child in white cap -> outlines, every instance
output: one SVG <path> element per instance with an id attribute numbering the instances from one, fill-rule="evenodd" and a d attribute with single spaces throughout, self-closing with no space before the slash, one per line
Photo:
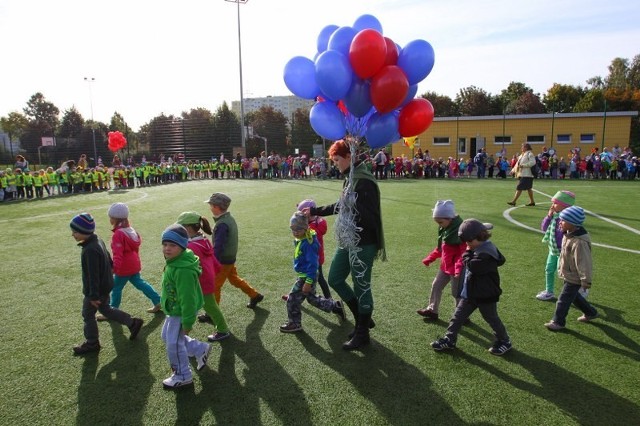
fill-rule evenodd
<path id="1" fill-rule="evenodd" d="M 124 286 L 129 282 L 149 299 L 153 305 L 147 312 L 156 313 L 160 311 L 160 296 L 148 282 L 142 278 L 140 273 L 142 268 L 139 254 L 139 250 L 142 240 L 139 234 L 129 223 L 129 207 L 123 203 L 114 203 L 109 207 L 108 214 L 113 234 L 111 241 L 111 248 L 113 259 L 114 285 L 111 295 L 111 307 L 120 308 Z M 104 316 L 99 315 L 97 318 L 100 322 L 105 320 Z"/>
<path id="2" fill-rule="evenodd" d="M 571 206 L 562 211 L 559 216 L 564 235 L 559 261 L 558 271 L 560 278 L 564 280 L 564 285 L 557 302 L 553 319 L 544 325 L 550 330 L 557 331 L 565 328 L 567 314 L 572 303 L 584 314 L 577 319 L 581 322 L 588 322 L 598 317 L 598 312 L 580 293 L 580 289 L 590 289 L 592 281 L 592 262 L 590 237 L 583 225 L 585 218 L 584 210 L 577 206 Z"/>
<path id="3" fill-rule="evenodd" d="M 463 268 L 462 255 L 466 249 L 466 245 L 458 235 L 459 228 L 463 221 L 455 211 L 454 201 L 450 200 L 438 200 L 433 210 L 433 219 L 439 226 L 438 231 L 437 246 L 421 262 L 428 267 L 432 263 L 440 258 L 440 267 L 432 283 L 428 306 L 416 312 L 427 320 L 439 320 L 439 306 L 444 288 L 451 281 L 451 292 L 457 306 L 459 290 L 459 278 Z"/>

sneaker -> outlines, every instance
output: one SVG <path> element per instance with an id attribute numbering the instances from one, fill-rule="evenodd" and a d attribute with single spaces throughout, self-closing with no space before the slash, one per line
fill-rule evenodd
<path id="1" fill-rule="evenodd" d="M 213 323 L 212 319 L 209 315 L 205 313 L 206 314 L 201 314 L 197 316 L 198 321 L 204 323 Z"/>
<path id="2" fill-rule="evenodd" d="M 206 343 L 206 347 L 202 355 L 196 357 L 197 365 L 196 369 L 199 371 L 203 369 L 207 364 L 208 357 L 212 348 L 211 349 L 211 345 L 207 344 Z"/>
<path id="3" fill-rule="evenodd" d="M 99 315 L 96 315 L 96 320 L 100 322 L 104 321 L 108 321 L 108 318 L 105 316 L 101 314 L 97 314 Z"/>
<path id="4" fill-rule="evenodd" d="M 207 337 L 208 341 L 212 342 L 224 340 L 230 337 L 232 333 L 228 332 L 217 332 Z"/>
<path id="5" fill-rule="evenodd" d="M 504 354 L 512 349 L 512 345 L 510 341 L 496 341 L 488 350 L 491 354 L 499 356 L 504 355 Z"/>
<path id="6" fill-rule="evenodd" d="M 280 326 L 280 331 L 284 333 L 293 333 L 297 332 L 302 331 L 302 326 L 291 322 L 287 322 Z"/>
<path id="7" fill-rule="evenodd" d="M 579 294 L 585 299 L 587 299 L 589 294 L 589 289 L 586 289 L 581 287 L 578 291 Z"/>
<path id="8" fill-rule="evenodd" d="M 100 342 L 90 343 L 86 341 L 81 344 L 73 347 L 74 356 L 75 355 L 82 355 L 87 354 L 93 352 L 99 352 L 101 348 L 101 347 L 99 343 Z"/>
<path id="9" fill-rule="evenodd" d="M 161 311 L 161 306 L 162 305 L 158 304 L 154 306 L 148 309 L 147 308 L 147 313 L 156 313 Z"/>
<path id="10" fill-rule="evenodd" d="M 281 296 L 281 299 L 284 301 L 288 301 L 289 295 L 287 294 L 285 294 Z"/>
<path id="11" fill-rule="evenodd" d="M 595 315 L 589 316 L 585 314 L 584 314 L 577 319 L 580 322 L 589 322 L 594 319 L 596 319 L 599 315 L 597 312 Z"/>
<path id="12" fill-rule="evenodd" d="M 343 305 L 341 301 L 336 301 L 334 307 L 332 311 L 335 314 L 339 317 L 341 321 L 346 321 L 346 316 L 344 310 Z"/>
<path id="13" fill-rule="evenodd" d="M 453 349 L 457 346 L 456 345 L 455 343 L 450 341 L 451 340 L 447 337 L 443 337 L 431 343 L 431 346 L 434 350 L 439 351 Z"/>
<path id="14" fill-rule="evenodd" d="M 424 317 L 428 320 L 438 320 L 439 316 L 438 313 L 435 312 L 431 309 L 427 308 L 423 308 L 416 311 L 418 314 Z"/>
<path id="15" fill-rule="evenodd" d="M 553 331 L 557 331 L 561 330 L 565 328 L 564 326 L 560 325 L 553 321 L 550 321 L 544 324 L 549 330 Z"/>
<path id="16" fill-rule="evenodd" d="M 190 385 L 193 383 L 193 379 L 181 380 L 183 379 L 178 379 L 175 374 L 173 374 L 168 378 L 163 380 L 163 384 L 164 388 L 169 389 L 174 389 L 185 386 Z"/>
<path id="17" fill-rule="evenodd" d="M 251 298 L 248 304 L 247 305 L 248 308 L 253 309 L 255 308 L 257 304 L 261 302 L 264 298 L 264 297 L 262 294 L 258 293 L 255 297 Z"/>
<path id="18" fill-rule="evenodd" d="M 144 322 L 142 319 L 138 318 L 133 318 L 132 320 L 132 324 L 129 328 L 131 334 L 130 335 L 130 340 L 134 340 L 137 336 L 142 327 L 142 326 Z"/>
<path id="19" fill-rule="evenodd" d="M 552 293 L 545 290 L 537 294 L 536 297 L 538 300 L 545 301 L 555 300 L 555 295 Z"/>

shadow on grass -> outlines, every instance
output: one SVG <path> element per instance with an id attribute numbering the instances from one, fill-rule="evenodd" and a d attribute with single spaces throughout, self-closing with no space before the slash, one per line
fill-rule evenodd
<path id="1" fill-rule="evenodd" d="M 148 338 L 162 323 L 164 319 L 164 315 L 155 315 L 151 322 L 145 324 L 138 335 L 135 341 L 130 341 L 128 329 L 117 322 L 108 322 L 112 330 L 112 336 L 116 354 L 113 360 L 98 370 L 99 364 L 99 354 L 90 354 L 85 357 L 82 369 L 81 383 L 78 387 L 78 413 L 76 421 L 76 425 L 116 424 L 142 425 L 147 403 L 147 399 L 154 384 L 154 380 L 150 370 Z M 136 407 L 130 410 L 122 407 Z"/>
<path id="2" fill-rule="evenodd" d="M 375 329 L 371 331 L 372 342 L 360 351 L 349 352 L 341 349 L 352 326 L 342 327 L 321 314 L 309 311 L 308 314 L 324 324 L 329 331 L 327 339 L 332 351 L 327 350 L 315 342 L 313 338 L 305 333 L 297 333 L 297 337 L 306 350 L 319 361 L 338 373 L 351 383 L 352 387 L 377 408 L 376 415 L 384 416 L 386 423 L 392 425 L 431 424 L 457 425 L 465 423 L 439 394 L 430 379 L 414 366 L 406 362 L 395 353 L 375 341 Z M 351 418 L 345 415 L 344 422 L 355 424 L 361 423 L 365 417 Z"/>
<path id="3" fill-rule="evenodd" d="M 529 372 L 535 380 L 527 381 L 511 376 L 495 366 L 469 355 L 460 349 L 456 349 L 455 356 L 486 371 L 514 387 L 543 399 L 553 404 L 576 420 L 577 424 L 586 425 L 623 424 L 634 419 L 640 419 L 640 406 L 622 397 L 595 383 L 589 381 L 549 361 L 528 355 L 515 349 L 501 358 L 508 362 L 515 363 Z M 487 345 L 485 338 L 492 341 L 494 335 L 478 326 L 472 327 L 477 334 L 468 331 L 460 333 L 470 340 L 480 345 Z M 602 343 L 584 339 L 586 341 L 602 348 Z M 569 332 L 576 337 L 584 337 L 575 332 Z"/>
<path id="4" fill-rule="evenodd" d="M 253 310 L 255 318 L 246 328 L 246 343 L 233 337 L 214 345 L 213 351 L 221 350 L 219 368 L 217 373 L 211 365 L 200 373 L 200 380 L 203 390 L 197 395 L 193 387 L 181 390 L 176 393 L 177 418 L 176 425 L 186 425 L 199 424 L 204 414 L 210 411 L 214 417 L 216 424 L 258 425 L 263 423 L 261 416 L 261 404 L 266 404 L 282 425 L 301 425 L 312 424 L 310 408 L 303 397 L 303 391 L 288 373 L 263 346 L 260 335 L 265 322 L 270 314 L 267 310 L 258 307 Z M 241 377 L 236 368 L 236 363 L 238 358 L 246 365 Z"/>

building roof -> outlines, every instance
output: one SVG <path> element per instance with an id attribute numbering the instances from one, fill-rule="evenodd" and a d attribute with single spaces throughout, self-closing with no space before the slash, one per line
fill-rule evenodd
<path id="1" fill-rule="evenodd" d="M 433 121 L 470 121 L 503 120 L 530 119 L 542 119 L 561 118 L 575 118 L 598 117 L 605 117 L 605 113 L 607 117 L 624 116 L 635 117 L 639 115 L 638 111 L 609 111 L 605 112 L 572 113 L 535 114 L 525 114 L 503 115 L 477 116 L 464 116 L 442 117 L 435 117 Z"/>

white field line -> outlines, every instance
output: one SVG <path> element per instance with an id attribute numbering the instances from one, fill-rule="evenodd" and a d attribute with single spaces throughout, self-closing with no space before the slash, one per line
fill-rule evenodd
<path id="1" fill-rule="evenodd" d="M 31 216 L 27 218 L 4 219 L 0 219 L 0 223 L 6 223 L 19 220 L 23 222 L 29 222 L 33 220 L 41 219 L 63 215 L 68 215 L 77 214 L 84 210 L 80 209 L 75 209 L 73 210 L 59 211 L 54 213 L 50 213 L 36 216 Z M 141 192 L 139 197 L 127 202 L 127 204 L 136 203 L 148 197 L 148 193 L 144 192 Z M 107 209 L 112 205 L 111 204 L 99 205 L 91 208 L 91 210 Z"/>
<path id="2" fill-rule="evenodd" d="M 503 217 L 508 221 L 522 228 L 541 234 L 544 234 L 540 229 L 534 228 L 517 221 L 511 217 L 511 212 L 519 207 L 511 207 L 503 212 Z M 589 210 L 585 210 L 585 213 L 615 225 L 636 234 L 640 235 L 640 230 L 636 229 L 602 216 Z M 640 254 L 640 250 L 635 250 L 593 242 L 592 240 L 592 245 L 604 248 L 627 252 L 635 254 Z M 534 189 L 534 191 L 546 197 L 551 198 L 552 196 Z"/>

